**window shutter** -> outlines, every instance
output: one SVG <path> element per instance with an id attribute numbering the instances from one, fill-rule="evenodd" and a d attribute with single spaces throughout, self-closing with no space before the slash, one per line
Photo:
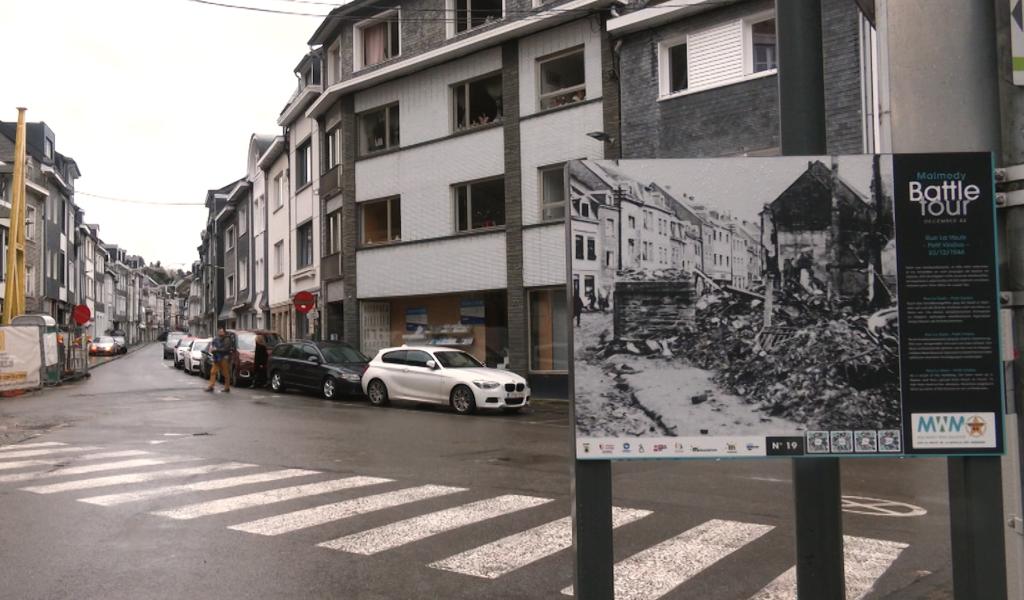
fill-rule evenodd
<path id="1" fill-rule="evenodd" d="M 735 20 L 690 34 L 687 41 L 689 58 L 688 67 L 688 85 L 690 89 L 701 88 L 744 77 L 743 30 L 742 20 Z"/>

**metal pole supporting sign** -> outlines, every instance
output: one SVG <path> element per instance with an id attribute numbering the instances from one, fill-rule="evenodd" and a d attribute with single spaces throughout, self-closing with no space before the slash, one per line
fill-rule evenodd
<path id="1" fill-rule="evenodd" d="M 820 0 L 788 0 L 776 3 L 778 35 L 780 120 L 780 144 L 783 155 L 821 155 L 827 153 L 826 142 L 821 6 Z M 833 458 L 806 459 L 793 459 L 793 477 L 795 508 L 797 586 L 799 600 L 841 600 L 845 599 L 839 459 Z"/>

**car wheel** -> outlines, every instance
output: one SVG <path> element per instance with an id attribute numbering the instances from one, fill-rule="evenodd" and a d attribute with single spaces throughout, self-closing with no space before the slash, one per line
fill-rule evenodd
<path id="1" fill-rule="evenodd" d="M 383 381 L 376 379 L 370 381 L 367 387 L 367 395 L 371 404 L 378 406 L 384 406 L 388 404 L 389 400 L 387 388 Z"/>
<path id="2" fill-rule="evenodd" d="M 451 394 L 450 401 L 452 408 L 459 414 L 470 414 L 474 412 L 476 408 L 474 393 L 466 385 L 458 385 L 453 390 Z"/>
<path id="3" fill-rule="evenodd" d="M 279 372 L 274 371 L 271 376 L 270 385 L 271 389 L 275 392 L 284 392 L 285 388 L 282 381 L 281 377 Z"/>
<path id="4" fill-rule="evenodd" d="M 328 376 L 323 380 L 321 390 L 322 394 L 325 399 L 334 399 L 337 393 L 336 380 L 332 377 Z"/>

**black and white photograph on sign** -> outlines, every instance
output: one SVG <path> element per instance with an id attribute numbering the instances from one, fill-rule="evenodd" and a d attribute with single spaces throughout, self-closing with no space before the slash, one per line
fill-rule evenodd
<path id="1" fill-rule="evenodd" d="M 571 287 L 573 298 L 574 385 L 577 438 L 688 438 L 676 454 L 716 450 L 691 441 L 738 439 L 753 454 L 764 454 L 763 441 L 771 436 L 816 441 L 818 453 L 878 452 L 878 431 L 901 430 L 896 259 L 890 157 L 834 156 L 759 159 L 576 161 L 569 164 Z"/>

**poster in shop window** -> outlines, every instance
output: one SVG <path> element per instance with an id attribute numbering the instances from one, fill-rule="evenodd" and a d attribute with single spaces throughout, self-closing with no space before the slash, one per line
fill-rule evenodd
<path id="1" fill-rule="evenodd" d="M 568 239 L 595 239 L 594 254 L 568 251 L 569 281 L 594 281 L 589 297 L 571 287 L 573 356 L 572 382 L 578 459 L 953 455 L 1003 453 L 1002 369 L 999 357 L 995 217 L 991 155 L 982 153 L 676 160 L 572 161 L 567 168 L 571 210 Z"/>

